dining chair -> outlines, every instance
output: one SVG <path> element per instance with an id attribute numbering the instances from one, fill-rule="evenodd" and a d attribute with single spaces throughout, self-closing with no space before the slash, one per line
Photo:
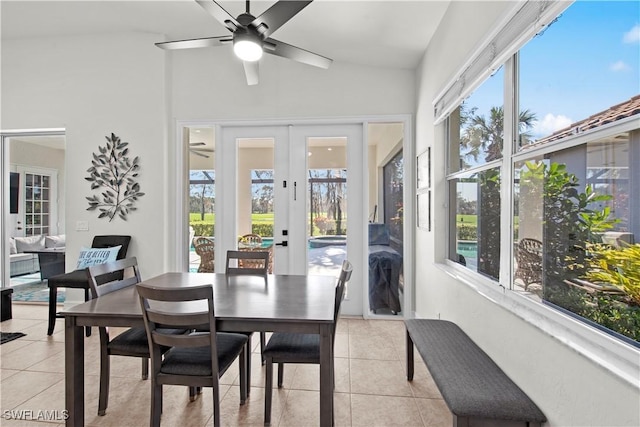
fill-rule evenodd
<path id="1" fill-rule="evenodd" d="M 266 361 L 265 401 L 264 424 L 270 425 L 273 379 L 273 363 L 278 363 L 278 388 L 282 388 L 284 372 L 284 363 L 320 364 L 320 334 L 310 334 L 277 332 L 272 334 L 262 354 Z M 352 266 L 349 261 L 344 260 L 335 290 L 334 318 L 333 327 L 331 333 L 334 346 L 336 328 L 345 287 L 350 279 L 352 272 Z"/>
<path id="2" fill-rule="evenodd" d="M 150 423 L 152 427 L 160 426 L 162 407 L 162 385 L 184 385 L 213 388 L 214 426 L 220 426 L 220 404 L 219 379 L 237 358 L 239 360 L 241 405 L 246 401 L 246 350 L 247 336 L 240 334 L 217 332 L 214 312 L 213 289 L 211 285 L 176 288 L 159 288 L 138 284 L 137 288 L 147 336 L 152 365 L 151 377 L 152 385 Z M 165 333 L 165 327 L 197 329 L 202 331 L 184 335 L 174 335 Z M 163 355 L 163 347 L 171 348 Z M 166 303 L 179 303 L 174 305 Z"/>
<path id="3" fill-rule="evenodd" d="M 49 304 L 48 327 L 47 335 L 52 335 L 55 327 L 55 321 L 58 316 L 56 311 L 57 303 L 57 288 L 67 288 L 84 289 L 85 297 L 85 302 L 90 299 L 89 291 L 90 287 L 86 269 L 78 269 L 71 272 L 50 277 L 47 281 L 47 285 L 49 288 Z M 131 236 L 119 235 L 97 235 L 93 239 L 91 248 L 109 248 L 121 245 L 117 255 L 118 260 L 125 258 L 131 238 Z M 87 327 L 86 335 L 90 336 L 90 327 Z"/>
<path id="4" fill-rule="evenodd" d="M 150 356 L 146 333 L 143 327 L 128 329 L 110 340 L 108 327 L 99 327 L 100 343 L 100 378 L 98 416 L 104 416 L 108 405 L 110 374 L 110 356 L 125 356 L 142 358 L 142 379 L 146 380 L 148 376 L 148 361 Z M 90 285 L 92 299 L 136 284 L 141 281 L 136 257 L 132 257 L 121 260 L 89 267 L 86 274 Z M 183 328 L 166 330 L 166 333 L 177 334 L 183 334 L 188 331 Z M 165 347 L 164 351 L 169 350 Z"/>
<path id="5" fill-rule="evenodd" d="M 248 275 L 262 276 L 267 283 L 269 257 L 269 253 L 265 251 L 243 251 L 227 250 L 225 275 L 229 276 Z M 247 393 L 250 394 L 251 366 L 251 356 L 252 348 L 251 339 L 253 332 L 239 332 L 248 336 L 247 349 Z M 266 332 L 260 332 L 260 345 L 261 353 L 265 346 L 266 340 Z M 262 364 L 264 364 L 264 358 L 262 358 Z"/>
<path id="6" fill-rule="evenodd" d="M 196 237 L 193 241 L 195 251 L 200 257 L 200 264 L 198 268 L 198 273 L 213 273 L 215 268 L 215 246 L 214 242 L 211 238 L 203 237 Z"/>

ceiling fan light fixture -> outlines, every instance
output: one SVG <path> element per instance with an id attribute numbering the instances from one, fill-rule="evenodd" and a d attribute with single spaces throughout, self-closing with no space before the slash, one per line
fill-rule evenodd
<path id="1" fill-rule="evenodd" d="M 257 61 L 262 57 L 263 53 L 261 39 L 257 36 L 247 33 L 236 33 L 233 40 L 234 48 L 234 52 L 238 58 L 244 61 L 253 62 Z"/>

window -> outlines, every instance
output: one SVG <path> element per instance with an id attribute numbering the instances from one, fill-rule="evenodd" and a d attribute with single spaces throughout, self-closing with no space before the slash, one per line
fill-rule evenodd
<path id="1" fill-rule="evenodd" d="M 603 330 L 634 346 L 640 345 L 640 207 L 632 195 L 640 193 L 640 97 L 637 77 L 640 64 L 640 27 L 636 21 L 640 7 L 636 2 L 575 2 L 541 33 L 528 42 L 504 64 L 514 71 L 513 77 L 504 76 L 505 86 L 513 88 L 503 94 L 489 78 L 447 117 L 449 153 L 449 193 L 450 217 L 449 259 L 496 281 L 505 287 Z M 501 204 L 501 196 L 512 202 L 510 218 L 504 217 L 506 210 Z M 500 256 L 510 258 L 510 271 L 501 271 Z M 507 234 L 512 237 L 510 246 L 504 245 Z M 511 135 L 515 144 L 502 143 Z"/>
<path id="2" fill-rule="evenodd" d="M 501 218 L 500 211 L 501 200 L 500 191 L 500 166 L 503 155 L 503 87 L 504 73 L 502 67 L 460 105 L 448 118 L 449 152 L 450 160 L 448 177 L 450 200 L 450 259 L 484 275 L 495 279 L 499 279 Z"/>
<path id="3" fill-rule="evenodd" d="M 273 237 L 274 217 L 273 203 L 274 199 L 274 173 L 272 169 L 266 170 L 259 170 L 255 169 L 251 171 L 251 189 L 252 193 L 251 208 L 251 229 L 253 234 L 257 234 L 263 237 Z"/>

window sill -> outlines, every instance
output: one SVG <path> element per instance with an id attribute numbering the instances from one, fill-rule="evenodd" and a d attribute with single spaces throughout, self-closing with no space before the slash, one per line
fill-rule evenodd
<path id="1" fill-rule="evenodd" d="M 455 279 L 474 290 L 479 294 L 539 329 L 548 335 L 583 355 L 598 365 L 630 384 L 640 390 L 640 384 L 637 380 L 640 376 L 640 350 L 561 312 L 533 300 L 529 297 L 514 291 L 510 291 L 481 275 L 447 260 L 446 263 L 436 263 L 436 267 Z"/>

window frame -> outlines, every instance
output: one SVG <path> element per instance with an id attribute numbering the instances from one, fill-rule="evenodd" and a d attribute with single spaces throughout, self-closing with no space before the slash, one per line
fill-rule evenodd
<path id="1" fill-rule="evenodd" d="M 619 133 L 637 130 L 640 122 L 637 115 L 604 125 L 598 128 L 575 135 L 571 135 L 555 142 L 524 150 L 517 150 L 517 133 L 518 85 L 518 51 L 505 62 L 504 85 L 504 142 L 502 159 L 465 170 L 451 173 L 451 112 L 438 126 L 444 126 L 445 153 L 447 169 L 445 177 L 447 199 L 452 207 L 456 196 L 451 194 L 449 182 L 462 173 L 473 173 L 496 167 L 500 168 L 501 184 L 501 236 L 500 279 L 496 281 L 462 265 L 452 259 L 451 251 L 456 252 L 455 240 L 451 236 L 451 227 L 455 227 L 456 217 L 451 208 L 447 213 L 447 257 L 444 262 L 436 265 L 450 276 L 472 288 L 479 294 L 524 320 L 543 332 L 556 338 L 593 362 L 639 389 L 637 380 L 639 350 L 628 343 L 544 303 L 533 299 L 513 287 L 514 264 L 513 235 L 514 213 L 513 199 L 514 193 L 512 184 L 516 162 L 582 145 L 589 142 Z"/>

